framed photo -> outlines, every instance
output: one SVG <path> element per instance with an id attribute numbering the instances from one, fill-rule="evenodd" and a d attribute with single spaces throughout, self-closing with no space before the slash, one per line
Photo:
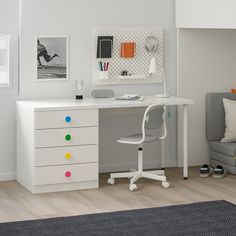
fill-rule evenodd
<path id="1" fill-rule="evenodd" d="M 37 81 L 51 81 L 64 80 L 68 80 L 68 36 L 56 37 L 52 36 L 54 37 L 37 37 Z"/>

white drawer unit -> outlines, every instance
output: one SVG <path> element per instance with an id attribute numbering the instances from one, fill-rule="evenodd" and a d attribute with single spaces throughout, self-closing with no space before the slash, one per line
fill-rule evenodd
<path id="1" fill-rule="evenodd" d="M 82 127 L 80 128 L 58 129 L 40 130 L 36 130 L 35 133 L 35 144 L 36 148 L 47 147 L 67 146 L 78 145 L 97 144 L 98 142 L 98 127 Z"/>
<path id="2" fill-rule="evenodd" d="M 35 109 L 33 101 L 30 106 L 25 106 L 25 102 L 17 102 L 17 181 L 33 193 L 51 192 L 73 190 L 96 188 L 98 187 L 98 109 L 68 109 L 68 107 L 50 107 L 43 108 L 39 111 Z"/>
<path id="3" fill-rule="evenodd" d="M 66 111 L 53 111 L 39 112 L 35 112 L 35 128 L 38 129 L 49 129 L 53 128 L 72 127 L 77 127 L 94 126 L 98 126 L 98 121 L 97 110 L 70 110 Z"/>
<path id="4" fill-rule="evenodd" d="M 35 162 L 34 166 L 40 166 L 61 165 L 72 164 L 85 163 L 98 162 L 98 145 L 83 145 L 81 146 L 64 147 L 46 148 L 39 148 L 35 150 Z"/>
<path id="5" fill-rule="evenodd" d="M 37 167 L 35 168 L 34 185 L 38 185 L 59 184 L 86 181 L 98 181 L 98 163 L 83 163 L 85 164 L 66 165 L 58 166 Z"/>

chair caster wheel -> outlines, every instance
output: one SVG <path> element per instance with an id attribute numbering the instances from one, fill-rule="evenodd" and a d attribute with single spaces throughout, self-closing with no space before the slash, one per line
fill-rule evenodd
<path id="1" fill-rule="evenodd" d="M 162 187 L 165 188 L 169 188 L 170 185 L 169 182 L 165 181 L 162 182 Z"/>
<path id="2" fill-rule="evenodd" d="M 130 184 L 129 188 L 131 192 L 132 191 L 136 191 L 137 189 L 137 185 L 135 184 Z"/>
<path id="3" fill-rule="evenodd" d="M 108 184 L 114 185 L 115 183 L 115 179 L 111 178 L 110 177 L 107 181 Z"/>

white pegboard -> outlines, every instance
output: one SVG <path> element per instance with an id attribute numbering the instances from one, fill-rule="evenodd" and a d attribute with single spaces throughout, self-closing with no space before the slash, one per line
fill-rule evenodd
<path id="1" fill-rule="evenodd" d="M 158 73 L 150 76 L 148 72 L 149 67 L 150 63 L 152 57 L 155 57 L 158 65 L 163 65 L 163 34 L 162 29 L 154 27 L 111 27 L 107 28 L 97 28 L 93 30 L 92 61 L 92 83 L 95 85 L 104 85 L 127 84 L 133 84 L 156 83 L 161 83 L 163 79 L 161 67 L 158 66 Z M 96 58 L 97 42 L 98 36 L 113 36 L 113 49 L 112 58 L 106 59 Z M 120 58 L 120 44 L 123 42 L 136 42 L 136 52 L 134 58 Z M 145 41 L 148 36 L 155 36 L 158 40 L 158 49 L 156 52 L 148 53 L 145 49 Z M 109 79 L 99 79 L 99 68 L 98 63 L 101 61 L 110 63 L 109 74 Z M 122 70 L 126 70 L 133 75 L 134 78 L 119 78 Z M 145 77 L 140 77 L 141 73 Z"/>

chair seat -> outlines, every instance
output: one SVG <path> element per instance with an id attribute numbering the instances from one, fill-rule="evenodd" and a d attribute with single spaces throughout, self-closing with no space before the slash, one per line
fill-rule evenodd
<path id="1" fill-rule="evenodd" d="M 226 143 L 218 141 L 211 141 L 209 142 L 210 150 L 221 153 L 226 155 L 235 157 L 236 155 L 236 143 Z"/>
<path id="2" fill-rule="evenodd" d="M 128 144 L 132 143 L 136 144 L 136 143 L 141 141 L 143 136 L 141 135 L 143 134 L 134 134 L 132 135 L 120 138 L 121 139 L 117 140 L 117 142 L 122 143 L 130 143 Z M 158 139 L 158 137 L 151 135 L 146 135 L 145 139 L 143 143 L 147 143 L 151 142 L 159 140 Z"/>

